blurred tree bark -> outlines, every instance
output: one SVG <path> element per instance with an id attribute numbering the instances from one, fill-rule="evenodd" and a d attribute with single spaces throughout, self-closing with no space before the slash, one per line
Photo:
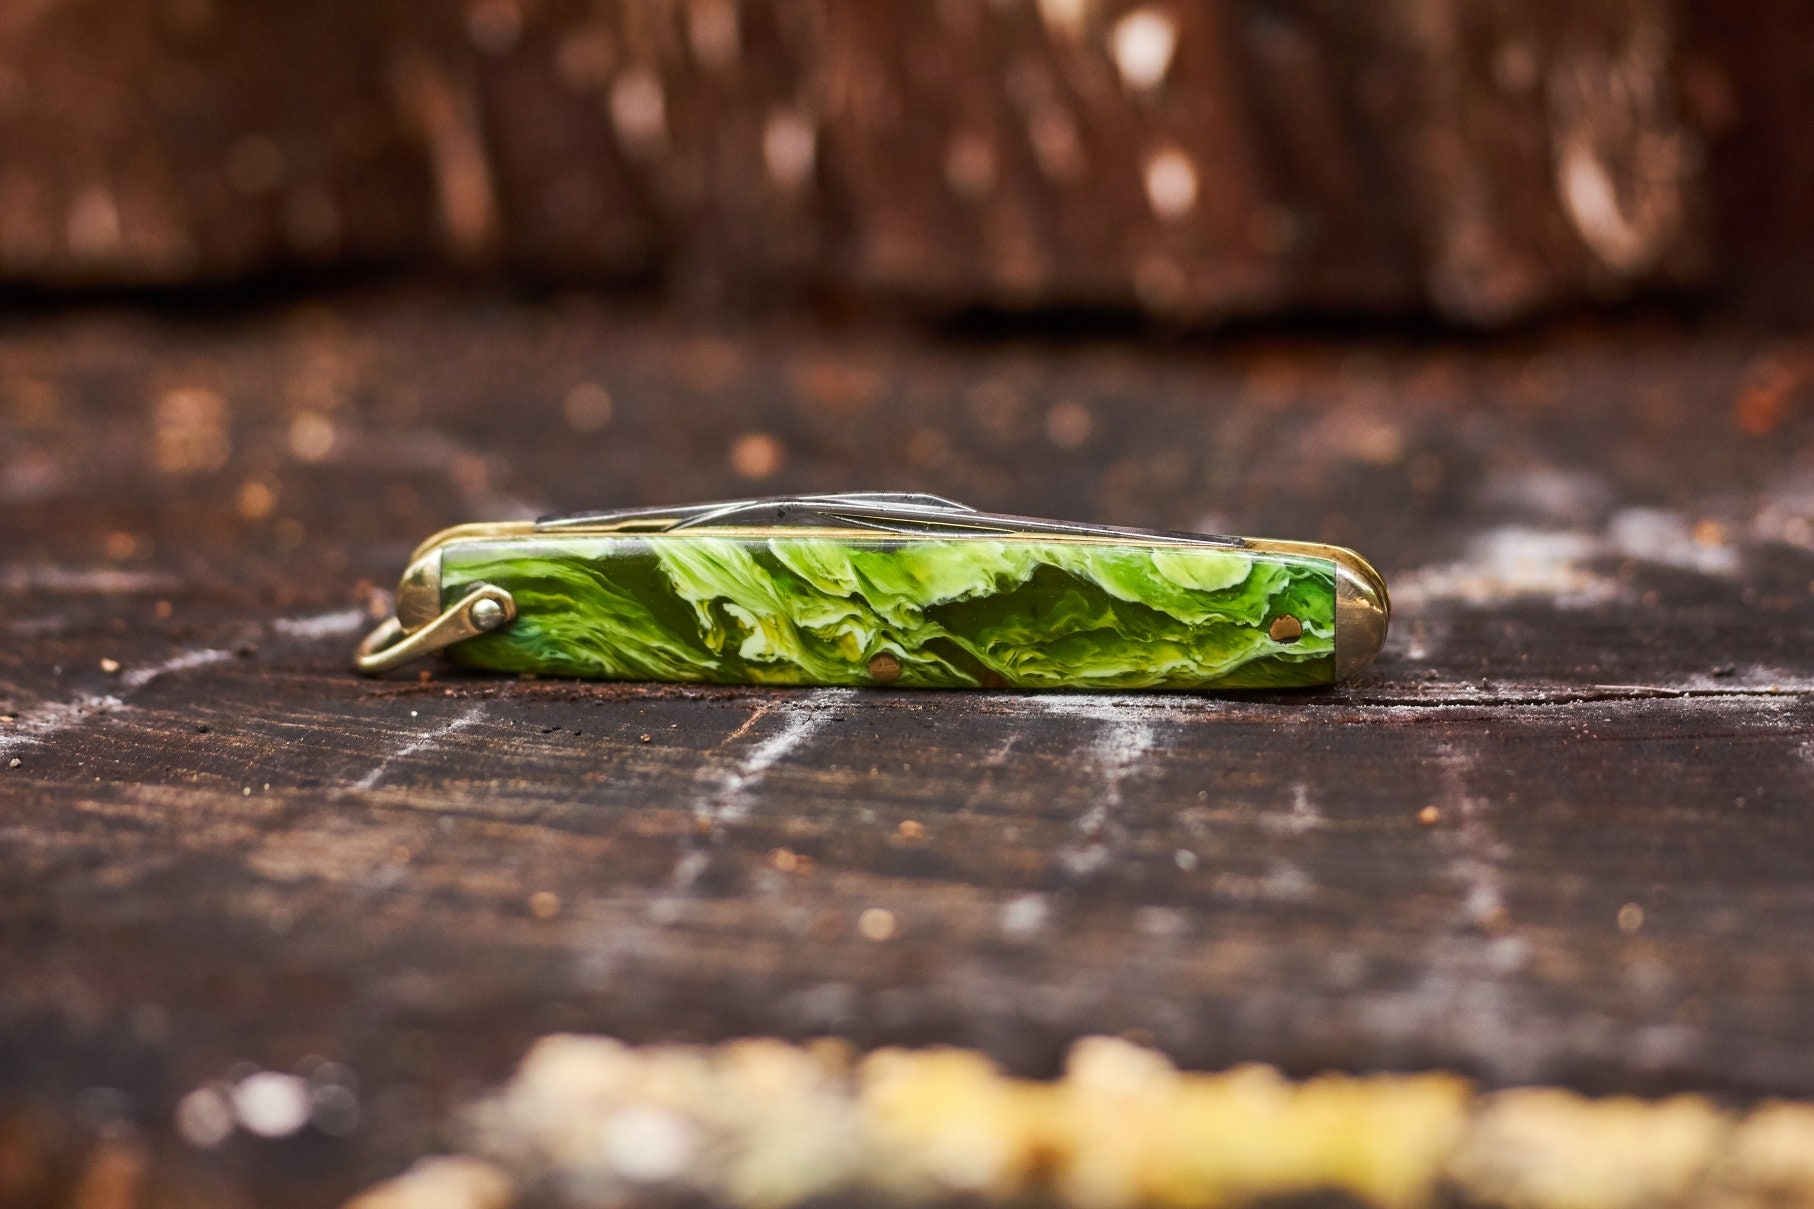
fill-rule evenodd
<path id="1" fill-rule="evenodd" d="M 454 262 L 586 283 L 657 274 L 685 296 L 733 300 L 807 288 L 905 298 L 939 307 L 1107 306 L 1193 320 L 1287 312 L 1431 312 L 1488 325 L 1549 308 L 1701 281 L 1747 224 L 1712 221 L 1714 202 L 1750 206 L 1744 186 L 1710 183 L 1705 136 L 1749 121 L 1739 103 L 1781 104 L 1768 80 L 1731 84 L 1732 62 L 1810 19 L 1784 0 L 1770 20 L 1656 0 L 1150 0 L 618 0 L 20 0 L 0 10 L 0 280 L 58 287 L 209 283 L 304 267 Z M 1794 144 L 1798 119 L 1777 111 L 1752 128 Z M 1798 77 L 1792 53 L 1768 57 L 1784 82 Z"/>

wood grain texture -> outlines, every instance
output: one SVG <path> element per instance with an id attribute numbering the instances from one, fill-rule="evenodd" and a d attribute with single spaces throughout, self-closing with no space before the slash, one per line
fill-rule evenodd
<path id="1" fill-rule="evenodd" d="M 1194 1069 L 1262 1059 L 1289 1071 L 1453 1068 L 1493 1086 L 1547 1080 L 1583 1089 L 1814 1095 L 1810 789 L 1814 789 L 1814 489 L 1807 335 L 1641 319 L 1490 344 L 1261 335 L 1213 344 L 1044 339 L 1012 330 L 955 341 L 783 321 L 719 328 L 570 297 L 539 304 L 386 293 L 161 317 L 81 309 L 6 322 L 0 355 L 0 1093 L 7 1204 L 59 1203 L 103 1161 L 134 1170 L 143 1205 L 309 1205 L 352 1192 L 438 1145 L 437 1124 L 546 1032 L 576 1028 L 647 1042 L 765 1034 L 977 1045 L 1019 1073 L 1047 1074 L 1079 1034 L 1131 1031 Z M 416 540 L 446 522 L 588 506 L 853 487 L 933 490 L 985 507 L 1128 524 L 1232 530 L 1357 545 L 1385 571 L 1398 605 L 1388 652 L 1362 682 L 1326 693 L 1120 696 L 698 689 L 519 680 L 446 672 L 365 682 L 348 671 L 349 650 Z M 186 1145 L 172 1115 L 184 1094 L 249 1069 L 306 1070 L 326 1058 L 353 1072 L 361 1115 L 354 1132 Z M 888 940 L 866 939 L 857 920 L 878 907 L 897 923 Z"/>
<path id="2" fill-rule="evenodd" d="M 808 0 L 702 0 L 257 3 L 252 0 L 77 0 L 20 6 L 0 19 L 0 280 L 46 286 L 165 285 L 383 265 L 443 265 L 581 282 L 657 280 L 682 297 L 722 303 L 830 291 L 935 308 L 1110 307 L 1195 322 L 1296 311 L 1428 312 L 1479 325 L 1706 279 L 1709 198 L 1798 151 L 1795 103 L 1744 116 L 1754 145 L 1710 183 L 1702 161 L 1711 115 L 1681 101 L 1676 76 L 1694 51 L 1668 0 L 1514 3 L 1504 0 L 1411 0 L 1361 7 L 1292 0 L 1214 5 L 1083 0 L 914 0 L 875 6 Z M 1705 41 L 1701 93 L 1719 94 L 1791 20 L 1749 23 L 1703 14 L 1725 37 Z M 1795 89 L 1793 67 L 1765 56 L 1764 88 Z"/>

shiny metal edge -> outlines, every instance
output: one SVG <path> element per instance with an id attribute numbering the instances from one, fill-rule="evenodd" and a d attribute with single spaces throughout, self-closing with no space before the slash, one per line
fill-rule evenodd
<path id="1" fill-rule="evenodd" d="M 412 562 L 401 577 L 397 591 L 394 610 L 395 616 L 404 633 L 413 632 L 432 622 L 441 611 L 442 584 L 441 579 L 442 547 L 436 546 Z"/>
<path id="2" fill-rule="evenodd" d="M 810 535 L 832 537 L 972 538 L 981 540 L 1025 537 L 1058 542 L 1107 541 L 1141 545 L 1187 545 L 1242 550 L 1251 544 L 1245 539 L 1228 536 L 1125 528 L 976 512 L 956 506 L 923 523 L 897 526 L 852 516 L 826 517 L 818 524 L 739 524 L 746 514 L 702 524 L 664 522 L 659 528 L 644 527 L 640 517 L 628 524 L 565 521 L 552 527 L 542 522 L 484 522 L 455 525 L 429 536 L 413 551 L 412 565 L 459 541 L 606 536 L 678 539 L 693 537 L 773 537 Z M 1306 553 L 1323 548 L 1302 543 L 1270 543 Z M 680 509 L 662 509 L 663 516 L 669 518 Z"/>
<path id="3" fill-rule="evenodd" d="M 980 511 L 942 497 L 907 493 L 847 493 L 830 495 L 780 496 L 673 507 L 639 508 L 543 517 L 534 524 L 536 533 L 640 533 L 677 535 L 702 530 L 717 532 L 763 530 L 786 532 L 810 528 L 875 531 L 910 537 L 1039 538 L 1086 539 L 1241 548 L 1243 540 L 1227 536 L 1126 528 Z"/>
<path id="4" fill-rule="evenodd" d="M 1337 565 L 1335 675 L 1338 681 L 1352 678 L 1367 668 L 1377 656 L 1385 643 L 1390 619 L 1390 599 L 1383 577 L 1360 555 L 1345 548 L 1331 547 Z"/>
<path id="5" fill-rule="evenodd" d="M 691 527 L 760 523 L 763 518 L 793 518 L 795 523 L 839 514 L 841 509 L 854 509 L 872 514 L 949 515 L 975 512 L 971 507 L 933 494 L 904 492 L 850 492 L 829 494 L 758 497 L 686 505 L 646 506 L 545 515 L 535 521 L 537 531 L 633 531 L 664 532 Z"/>
<path id="6" fill-rule="evenodd" d="M 522 521 L 502 521 L 498 522 L 479 522 L 458 524 L 436 532 L 419 544 L 411 554 L 411 564 L 421 559 L 431 551 L 457 540 L 516 537 L 532 535 L 536 531 L 534 522 Z"/>

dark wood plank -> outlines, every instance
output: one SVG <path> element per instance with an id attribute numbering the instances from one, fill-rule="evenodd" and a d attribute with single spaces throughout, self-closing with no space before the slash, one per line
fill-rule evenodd
<path id="1" fill-rule="evenodd" d="M 1734 199 L 1727 246 L 1803 256 L 1795 165 L 1803 163 L 1796 40 L 1810 24 L 1781 4 L 1756 21 L 1714 4 L 1632 0 L 1433 4 L 1413 19 L 1392 9 L 1254 0 L 1222 6 L 901 1 L 881 6 L 786 0 L 436 4 L 327 0 L 312 4 L 75 0 L 18 10 L 0 29 L 0 132 L 10 152 L 0 197 L 0 280 L 44 286 L 180 285 L 384 264 L 450 264 L 578 282 L 656 277 L 682 296 L 718 299 L 837 290 L 954 310 L 980 306 L 1104 306 L 1193 320 L 1314 310 L 1360 313 L 1428 311 L 1482 326 L 1643 290 L 1703 284 L 1725 256 L 1707 240 L 1714 200 Z M 1708 172 L 1707 136 L 1742 128 L 1742 152 Z M 1781 187 L 1781 202 L 1754 205 L 1758 177 Z"/>
<path id="2" fill-rule="evenodd" d="M 576 298 L 530 303 L 397 293 L 165 318 L 84 310 L 9 321 L 0 333 L 0 969 L 0 1143 L 56 1169 L 111 1117 L 140 1123 L 151 1203 L 314 1204 L 364 1185 L 435 1145 L 441 1121 L 547 1031 L 582 1028 L 642 1041 L 764 1035 L 977 1045 L 1020 1073 L 1049 1074 L 1075 1036 L 1129 1030 L 1195 1068 L 1262 1059 L 1288 1071 L 1454 1068 L 1491 1086 L 1544 1080 L 1593 1091 L 1814 1095 L 1810 788 L 1814 788 L 1814 487 L 1805 336 L 1652 320 L 1533 333 L 1508 343 L 1263 335 L 1206 343 L 1066 341 L 1009 332 L 945 340 L 780 321 L 714 327 Z M 1390 648 L 1364 680 L 1330 692 L 1209 697 L 730 690 L 509 680 L 444 672 L 366 682 L 348 672 L 348 651 L 414 542 L 441 523 L 548 508 L 844 487 L 917 487 L 1023 512 L 1344 541 L 1376 558 L 1398 594 Z M 363 1116 L 356 1132 L 193 1150 L 171 1128 L 177 1098 L 248 1063 L 289 1071 L 317 1057 L 355 1072 Z M 610 422 L 581 433 L 585 419 L 586 383 L 610 392 Z M 867 940 L 856 921 L 870 908 L 893 913 L 894 936 Z"/>

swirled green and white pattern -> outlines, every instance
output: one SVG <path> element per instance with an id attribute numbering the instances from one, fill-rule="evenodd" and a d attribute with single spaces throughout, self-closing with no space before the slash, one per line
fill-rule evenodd
<path id="1" fill-rule="evenodd" d="M 1334 679 L 1335 567 L 1329 559 L 1242 549 L 1005 538 L 673 535 L 580 535 L 453 542 L 443 553 L 443 600 L 452 602 L 479 580 L 510 591 L 518 616 L 504 631 L 463 641 L 448 651 L 454 661 L 477 668 L 598 678 L 745 684 L 1128 689 L 1308 686 Z M 1302 626 L 1296 641 L 1275 641 L 1271 625 L 1286 615 Z"/>

